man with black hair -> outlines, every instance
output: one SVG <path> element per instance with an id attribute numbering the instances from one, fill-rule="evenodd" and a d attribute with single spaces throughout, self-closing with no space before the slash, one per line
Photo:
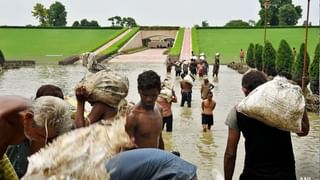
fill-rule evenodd
<path id="1" fill-rule="evenodd" d="M 224 172 L 226 180 L 231 180 L 233 175 L 235 165 L 237 148 L 240 137 L 240 131 L 245 139 L 245 162 L 244 169 L 240 177 L 240 180 L 283 180 L 296 180 L 294 154 L 293 152 L 290 132 L 284 131 L 267 125 L 255 119 L 249 117 L 237 111 L 234 107 L 230 112 L 225 123 L 229 128 L 227 144 L 224 157 Z M 267 81 L 266 75 L 259 71 L 255 70 L 250 70 L 242 77 L 242 89 L 246 97 L 247 95 L 257 87 Z M 309 121 L 305 110 L 302 121 L 302 132 L 296 134 L 299 136 L 306 136 L 309 131 Z"/>
<path id="2" fill-rule="evenodd" d="M 138 91 L 140 95 L 140 101 L 132 108 L 128 114 L 125 127 L 126 131 L 130 137 L 134 142 L 138 148 L 155 148 L 164 149 L 164 143 L 162 137 L 162 128 L 163 124 L 162 117 L 162 110 L 160 106 L 156 102 L 161 89 L 161 82 L 160 77 L 155 71 L 149 70 L 139 74 L 137 81 L 138 81 Z"/>

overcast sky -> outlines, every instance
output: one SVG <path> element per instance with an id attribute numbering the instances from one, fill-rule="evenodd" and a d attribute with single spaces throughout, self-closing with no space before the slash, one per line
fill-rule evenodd
<path id="1" fill-rule="evenodd" d="M 200 24 L 204 19 L 212 26 L 222 26 L 230 20 L 241 19 L 246 21 L 251 20 L 258 21 L 259 17 L 258 12 L 260 8 L 258 0 L 163 0 L 159 1 L 149 0 L 58 0 L 66 6 L 67 16 L 67 20 L 69 27 L 75 21 L 85 18 L 89 20 L 97 20 L 101 26 L 109 26 L 112 24 L 107 19 L 110 17 L 118 15 L 122 17 L 132 16 L 139 25 L 159 25 L 180 26 L 191 27 L 196 24 Z M 19 25 L 23 26 L 28 24 L 37 25 L 40 23 L 32 15 L 31 11 L 36 3 L 41 3 L 47 8 L 56 0 L 0 0 L 0 25 Z M 319 18 L 320 14 L 319 9 L 320 4 L 318 0 L 310 0 L 310 20 L 313 25 L 319 25 Z M 298 23 L 300 26 L 306 17 L 307 7 L 307 0 L 293 0 L 293 4 L 302 6 L 303 10 L 303 16 Z"/>

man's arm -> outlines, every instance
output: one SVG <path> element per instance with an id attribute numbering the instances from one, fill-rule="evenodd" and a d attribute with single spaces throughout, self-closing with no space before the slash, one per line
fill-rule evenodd
<path id="1" fill-rule="evenodd" d="M 307 113 L 307 110 L 305 109 L 302 120 L 301 124 L 302 130 L 302 132 L 300 133 L 295 133 L 299 136 L 304 136 L 308 135 L 310 126 L 309 125 L 309 121 Z"/>
<path id="2" fill-rule="evenodd" d="M 227 145 L 224 156 L 224 172 L 225 180 L 232 180 L 232 176 L 233 176 L 236 159 L 237 147 L 240 137 L 240 131 L 237 129 L 233 128 L 229 128 L 228 138 L 227 143 Z"/>
<path id="3" fill-rule="evenodd" d="M 136 147 L 139 147 L 136 145 L 135 138 L 135 130 L 137 125 L 135 121 L 136 121 L 135 119 L 135 115 L 131 112 L 129 112 L 126 119 L 125 130 L 129 136 L 131 140 Z"/>
<path id="4" fill-rule="evenodd" d="M 86 89 L 82 86 L 78 86 L 77 88 L 76 86 L 75 93 L 77 101 L 77 107 L 75 116 L 75 120 L 76 128 L 84 127 L 85 125 L 84 116 L 86 96 Z"/>
<path id="5" fill-rule="evenodd" d="M 91 125 L 88 123 L 92 123 L 91 124 L 101 120 L 103 119 L 101 119 L 107 108 L 107 105 L 104 104 L 99 102 L 95 102 L 90 112 L 87 117 L 90 121 L 91 122 L 86 122 L 86 126 Z"/>
<path id="6" fill-rule="evenodd" d="M 162 137 L 162 133 L 161 131 L 159 138 L 159 149 L 160 149 L 164 150 L 165 146 L 164 148 L 164 142 Z"/>

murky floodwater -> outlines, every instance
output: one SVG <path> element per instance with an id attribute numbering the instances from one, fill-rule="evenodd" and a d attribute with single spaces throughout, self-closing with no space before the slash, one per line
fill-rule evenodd
<path id="1" fill-rule="evenodd" d="M 215 84 L 214 93 L 214 97 L 217 103 L 214 113 L 215 124 L 211 132 L 202 133 L 201 121 L 200 80 L 197 78 L 193 89 L 192 102 L 192 108 L 180 107 L 179 104 L 181 99 L 179 83 L 179 78 L 175 78 L 173 72 L 171 75 L 175 82 L 175 88 L 179 103 L 173 104 L 173 112 L 174 124 L 172 133 L 163 133 L 167 150 L 175 150 L 180 151 L 181 157 L 197 165 L 199 179 L 207 180 L 211 178 L 211 171 L 213 168 L 218 169 L 223 175 L 223 157 L 226 144 L 227 134 L 227 128 L 224 124 L 224 122 L 229 110 L 244 97 L 241 91 L 240 85 L 241 75 L 230 69 L 225 66 L 221 66 L 219 80 L 213 80 L 210 76 L 209 80 Z M 66 96 L 74 96 L 73 90 L 76 84 L 84 75 L 85 69 L 79 65 L 64 66 L 52 65 L 38 65 L 34 68 L 24 68 L 7 71 L 0 75 L 0 95 L 21 95 L 27 97 L 33 97 L 38 87 L 44 84 L 54 84 L 62 88 Z M 319 179 L 320 159 L 320 122 L 319 117 L 314 115 L 310 123 L 311 127 L 310 134 L 306 137 L 298 137 L 294 134 L 292 134 L 293 143 L 296 162 L 297 178 L 304 177 L 311 177 L 312 180 Z M 165 76 L 165 67 L 164 63 L 141 63 L 135 64 L 134 63 L 108 63 L 112 68 L 122 72 L 128 76 L 130 84 L 128 99 L 134 102 L 139 101 L 139 96 L 137 92 L 137 85 L 136 78 L 142 71 L 151 69 L 156 71 L 163 79 Z M 239 146 L 234 179 L 238 179 L 243 167 L 244 151 L 243 139 L 242 137 Z"/>

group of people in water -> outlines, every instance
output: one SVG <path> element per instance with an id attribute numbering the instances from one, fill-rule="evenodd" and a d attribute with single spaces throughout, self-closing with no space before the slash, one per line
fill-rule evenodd
<path id="1" fill-rule="evenodd" d="M 138 103 L 128 103 L 125 99 L 128 93 L 129 82 L 124 75 L 111 76 L 102 74 L 110 71 L 104 69 L 87 74 L 90 79 L 97 82 L 81 83 L 74 88 L 77 102 L 74 120 L 71 119 L 70 108 L 63 99 L 64 95 L 60 88 L 52 85 L 45 85 L 39 88 L 35 101 L 19 96 L 0 96 L 0 133 L 1 137 L 0 146 L 0 179 L 17 179 L 23 177 L 28 167 L 27 157 L 37 152 L 47 144 L 51 142 L 62 134 L 76 129 L 89 127 L 100 121 L 112 121 L 120 114 L 126 117 L 124 128 L 132 143 L 132 146 L 110 159 L 106 160 L 105 169 L 110 175 L 110 179 L 197 179 L 196 166 L 180 158 L 177 154 L 164 151 L 165 145 L 162 135 L 162 131 L 165 126 L 167 131 L 172 131 L 172 117 L 171 104 L 178 101 L 169 78 L 162 80 L 154 70 L 143 71 L 137 78 L 137 86 L 140 99 Z M 226 180 L 232 179 L 235 164 L 236 152 L 241 132 L 245 135 L 246 143 L 246 154 L 244 171 L 240 178 L 241 180 L 250 179 L 295 179 L 295 172 L 294 159 L 291 142 L 290 133 L 256 122 L 233 109 L 228 116 L 226 123 L 229 128 L 229 133 L 224 162 L 225 176 Z M 216 105 L 212 91 L 214 87 L 206 77 L 207 72 L 205 60 L 201 60 L 202 71 L 200 67 L 195 69 L 189 65 L 190 72 L 183 70 L 182 78 L 180 82 L 181 92 L 181 107 L 187 102 L 188 107 L 191 107 L 193 81 L 195 81 L 195 73 L 204 78 L 201 87 L 202 126 L 204 131 L 210 130 L 213 124 L 213 111 Z M 261 71 L 252 70 L 243 76 L 242 83 L 244 93 L 247 95 L 259 85 L 267 81 L 266 76 Z M 309 130 L 309 123 L 306 113 L 303 119 L 302 130 L 298 135 L 303 136 L 307 135 Z M 85 102 L 91 103 L 92 110 L 85 116 Z M 216 54 L 216 73 L 218 77 L 219 65 L 219 54 Z M 255 152 L 255 147 L 259 147 L 259 153 Z M 15 171 L 10 165 L 14 163 Z M 263 141 L 258 140 L 263 136 Z M 91 67 L 96 63 L 91 63 Z"/>

